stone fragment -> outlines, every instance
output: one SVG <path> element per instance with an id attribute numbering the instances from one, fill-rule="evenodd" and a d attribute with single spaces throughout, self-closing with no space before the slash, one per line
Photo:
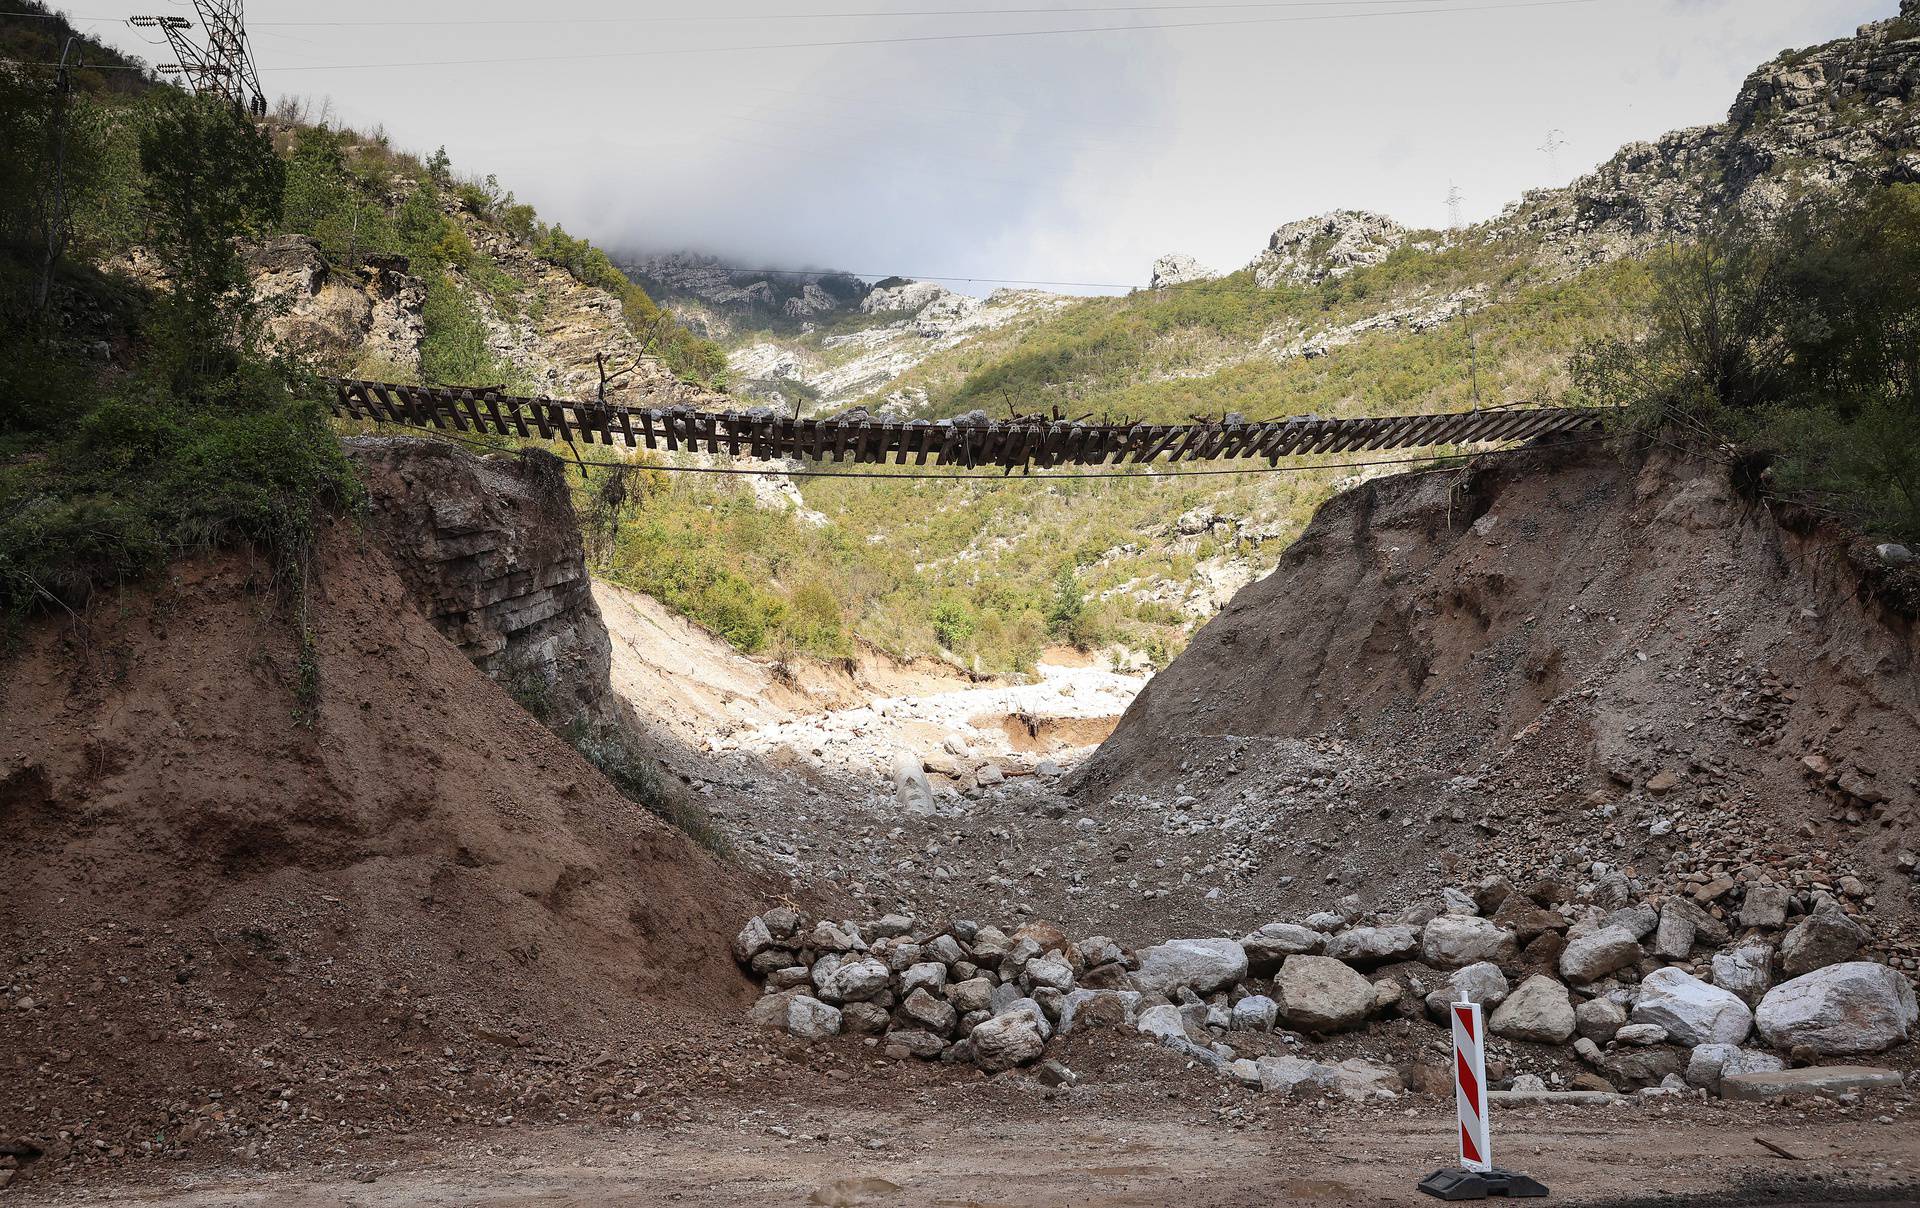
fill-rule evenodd
<path id="1" fill-rule="evenodd" d="M 1421 947 L 1422 960 L 1438 968 L 1452 969 L 1483 962 L 1499 965 L 1515 963 L 1519 955 L 1517 937 L 1490 920 L 1474 916 L 1448 914 L 1429 921 L 1422 934 Z"/>
<path id="2" fill-rule="evenodd" d="M 1239 943 L 1228 939 L 1180 939 L 1140 949 L 1136 953 L 1140 967 L 1134 974 L 1134 982 L 1144 991 L 1166 994 L 1184 986 L 1203 994 L 1222 989 L 1245 978 L 1247 974 L 1247 955 Z"/>
<path id="3" fill-rule="evenodd" d="M 1330 957 L 1301 954 L 1288 957 L 1275 980 L 1284 1019 L 1291 1026 L 1309 1031 L 1330 1032 L 1363 1023 L 1374 1007 L 1375 989 L 1364 977 L 1343 962 Z"/>
<path id="4" fill-rule="evenodd" d="M 1510 990 L 1508 979 L 1496 964 L 1482 962 L 1454 971 L 1448 979 L 1448 984 L 1428 994 L 1424 1002 L 1428 1014 L 1438 1022 L 1447 1022 L 1449 1008 L 1457 1002 L 1477 1002 L 1489 1011 L 1505 1000 Z"/>
<path id="5" fill-rule="evenodd" d="M 1737 995 L 1750 1006 L 1756 1006 L 1772 984 L 1771 970 L 1773 955 L 1772 945 L 1763 942 L 1751 941 L 1736 948 L 1715 953 L 1711 965 L 1714 984 Z"/>
<path id="6" fill-rule="evenodd" d="M 1492 922 L 1512 932 L 1522 941 L 1528 941 L 1543 933 L 1566 930 L 1567 920 L 1559 912 L 1537 905 L 1525 895 L 1514 894 L 1507 897 L 1492 915 Z"/>
<path id="7" fill-rule="evenodd" d="M 1330 1089 L 1335 1081 L 1332 1067 L 1293 1056 L 1263 1056 L 1256 1061 L 1262 1090 L 1267 1093 L 1290 1095 Z"/>
<path id="8" fill-rule="evenodd" d="M 1185 1020 L 1178 1008 L 1167 1003 L 1151 1007 L 1139 1013 L 1135 1026 L 1137 1031 L 1164 1041 L 1172 1038 L 1187 1039 Z"/>
<path id="9" fill-rule="evenodd" d="M 1132 1022 L 1141 996 L 1138 992 L 1127 991 L 1077 989 L 1065 995 L 1057 1027 L 1060 1034 L 1064 1035 L 1076 1028 L 1102 1027 L 1119 1028 Z"/>
<path id="10" fill-rule="evenodd" d="M 1072 966 L 1077 972 L 1100 967 L 1105 965 L 1122 963 L 1125 957 L 1124 950 L 1115 940 L 1105 936 L 1092 936 L 1071 946 Z"/>
<path id="11" fill-rule="evenodd" d="M 1786 1068 L 1786 1063 L 1772 1053 L 1726 1044 L 1704 1044 L 1693 1047 L 1685 1073 L 1687 1084 L 1717 1094 L 1721 1092 L 1722 1077 L 1727 1074 L 1776 1072 Z"/>
<path id="12" fill-rule="evenodd" d="M 1778 985 L 1766 993 L 1754 1014 L 1761 1036 L 1777 1051 L 1790 1052 L 1803 1048 L 1817 1057 L 1865 1054 L 1882 1051 L 1911 1038 L 1920 1015 L 1913 987 L 1901 973 L 1875 962 L 1859 961 L 1825 966 Z"/>
<path id="13" fill-rule="evenodd" d="M 810 969 L 803 965 L 794 965 L 775 970 L 767 976 L 767 988 L 774 990 L 786 990 L 810 985 Z"/>
<path id="14" fill-rule="evenodd" d="M 1752 1029 L 1752 1011 L 1742 999 L 1728 990 L 1706 983 L 1678 969 L 1669 967 L 1657 970 L 1643 979 L 1630 1016 L 1636 1024 L 1654 1024 L 1664 1028 L 1676 1043 L 1689 1046 L 1711 1043 L 1740 1044 Z"/>
<path id="15" fill-rule="evenodd" d="M 1741 927 L 1760 928 L 1778 928 L 1784 925 L 1792 898 L 1790 887 L 1767 883 L 1760 883 L 1748 886 L 1739 917 Z"/>
<path id="16" fill-rule="evenodd" d="M 853 1002 L 841 1007 L 843 1032 L 861 1035 L 879 1035 L 888 1029 L 891 1020 L 888 1010 L 872 1002 Z"/>
<path id="17" fill-rule="evenodd" d="M 1730 1099 L 1763 1100 L 1782 1095 L 1804 1094 L 1837 1095 L 1877 1089 L 1899 1089 L 1903 1084 L 1903 1076 L 1897 1071 L 1878 1067 L 1816 1066 L 1812 1067 L 1724 1075 L 1721 1081 L 1721 1094 Z"/>
<path id="18" fill-rule="evenodd" d="M 1629 933 L 1637 941 L 1643 940 L 1653 933 L 1659 921 L 1659 913 L 1652 907 L 1644 902 L 1614 910 L 1603 920 L 1602 927 L 1616 927 Z"/>
<path id="19" fill-rule="evenodd" d="M 990 926 L 980 927 L 970 942 L 971 953 L 974 962 L 984 968 L 996 968 L 1009 949 L 1011 941 L 999 928 Z M 947 962 L 951 964 L 961 958 L 956 946 L 956 956 Z M 945 960 L 944 955 L 936 958 Z"/>
<path id="20" fill-rule="evenodd" d="M 1549 976 L 1535 975 L 1522 982 L 1493 1013 L 1486 1026 L 1493 1034 L 1510 1039 L 1560 1044 L 1572 1037 L 1575 1029 L 1575 1014 L 1565 986 Z"/>
<path id="21" fill-rule="evenodd" d="M 1681 1073 L 1686 1064 L 1686 1054 L 1676 1048 L 1661 1046 L 1649 1048 L 1616 1048 L 1603 1055 L 1598 1063 L 1599 1068 L 1615 1082 L 1643 1085 L 1659 1085 L 1669 1076 Z"/>
<path id="22" fill-rule="evenodd" d="M 946 997 L 962 1013 L 990 1009 L 994 983 L 985 977 L 976 977 L 953 983 L 946 988 Z"/>
<path id="23" fill-rule="evenodd" d="M 1615 1034 L 1614 1042 L 1621 1045 L 1642 1047 L 1667 1043 L 1669 1037 L 1668 1030 L 1658 1024 L 1648 1023 L 1636 1023 L 1621 1027 Z"/>
<path id="24" fill-rule="evenodd" d="M 1230 1027 L 1234 1030 L 1264 1032 L 1272 1030 L 1278 1018 L 1280 1006 L 1272 998 L 1264 995 L 1250 995 L 1232 1006 Z"/>
<path id="25" fill-rule="evenodd" d="M 1579 1035 L 1600 1044 L 1609 1043 L 1622 1027 L 1627 1026 L 1629 1016 L 1626 1008 L 1606 998 L 1596 998 L 1580 1003 L 1575 1010 L 1575 1026 Z"/>
<path id="26" fill-rule="evenodd" d="M 968 959 L 968 954 L 957 938 L 948 933 L 943 933 L 930 940 L 922 946 L 924 956 L 929 960 L 936 961 L 950 967 Z M 1004 946 L 995 954 L 996 964 L 998 956 L 1004 953 Z M 976 963 L 985 964 L 988 963 L 977 959 L 979 954 L 976 947 Z"/>
<path id="27" fill-rule="evenodd" d="M 895 755 L 891 770 L 897 802 L 902 809 L 911 814 L 929 816 L 936 812 L 935 798 L 931 784 L 923 768 L 921 756 L 904 750 Z"/>
<path id="28" fill-rule="evenodd" d="M 1396 1097 L 1406 1088 L 1396 1069 L 1357 1057 L 1346 1059 L 1332 1067 L 1334 1089 L 1343 1097 L 1352 1100 L 1392 1099 Z"/>
<path id="29" fill-rule="evenodd" d="M 887 1033 L 882 1051 L 887 1056 L 896 1060 L 912 1057 L 924 1060 L 931 1060 L 940 1057 L 949 1044 L 943 1037 L 932 1032 L 920 1029 L 904 1029 Z"/>
<path id="30" fill-rule="evenodd" d="M 1501 906 L 1513 894 L 1513 885 L 1508 878 L 1494 873 L 1481 879 L 1473 888 L 1472 893 L 1479 914 L 1490 915 Z"/>
<path id="31" fill-rule="evenodd" d="M 1027 961 L 1024 970 L 1024 975 L 1035 989 L 1046 988 L 1064 992 L 1071 989 L 1074 983 L 1073 973 L 1067 961 L 1051 957 L 1040 957 Z"/>
<path id="32" fill-rule="evenodd" d="M 1642 958 L 1642 949 L 1634 936 L 1624 928 L 1604 927 L 1591 933 L 1570 939 L 1560 957 L 1559 966 L 1562 974 L 1569 982 L 1580 983 L 1591 982 L 1634 964 Z"/>
<path id="33" fill-rule="evenodd" d="M 763 952 L 777 946 L 777 941 L 763 917 L 757 916 L 748 921 L 733 941 L 733 954 L 738 962 L 747 963 Z"/>
<path id="34" fill-rule="evenodd" d="M 948 970 L 946 964 L 930 961 L 912 964 L 900 975 L 899 990 L 903 996 L 909 996 L 917 990 L 924 989 L 933 994 L 944 992 L 948 982 Z"/>
<path id="35" fill-rule="evenodd" d="M 790 1005 L 794 998 L 802 996 L 797 989 L 765 994 L 749 1009 L 748 1018 L 750 1025 L 758 1027 L 785 1030 Z"/>

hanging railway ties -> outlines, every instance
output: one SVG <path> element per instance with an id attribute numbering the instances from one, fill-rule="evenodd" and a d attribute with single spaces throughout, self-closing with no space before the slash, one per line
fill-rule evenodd
<path id="1" fill-rule="evenodd" d="M 1028 417 L 1006 419 L 904 420 L 862 415 L 795 419 L 768 410 L 716 411 L 682 407 L 653 408 L 515 396 L 484 388 L 410 386 L 333 377 L 330 407 L 338 418 L 482 435 L 534 438 L 774 461 L 883 463 L 1032 470 L 1056 467 L 1263 459 L 1270 465 L 1291 456 L 1518 442 L 1550 434 L 1597 436 L 1607 410 L 1576 408 L 1501 408 L 1464 412 L 1342 419 L 1299 417 L 1277 420 L 1170 424 L 1091 422 Z"/>

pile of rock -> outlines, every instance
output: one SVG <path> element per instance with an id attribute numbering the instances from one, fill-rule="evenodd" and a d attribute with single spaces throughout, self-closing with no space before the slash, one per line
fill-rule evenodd
<path id="1" fill-rule="evenodd" d="M 810 919 L 785 906 L 752 919 L 736 939 L 735 957 L 767 985 L 752 1020 L 811 1041 L 845 1033 L 870 1036 L 891 1056 L 967 1062 L 994 1073 L 1042 1059 L 1050 1038 L 1090 1025 L 1133 1029 L 1249 1085 L 1280 1092 L 1322 1089 L 1362 1098 L 1394 1093 L 1419 1074 L 1410 1057 L 1396 1068 L 1356 1058 L 1321 1064 L 1292 1051 L 1301 1044 L 1391 1017 L 1445 1022 L 1449 1003 L 1472 1000 L 1489 1010 L 1488 1031 L 1502 1041 L 1568 1047 L 1591 1069 L 1572 1079 L 1576 1090 L 1658 1086 L 1720 1091 L 1724 1079 L 1886 1050 L 1913 1037 L 1920 1015 L 1913 988 L 1903 973 L 1858 956 L 1866 934 L 1835 905 L 1822 903 L 1777 938 L 1786 914 L 1749 893 L 1751 925 L 1732 927 L 1686 896 L 1605 909 L 1573 902 L 1568 886 L 1546 880 L 1520 893 L 1501 878 L 1386 917 L 1363 914 L 1354 899 L 1296 922 L 1273 922 L 1241 938 L 1181 938 L 1131 951 L 1102 935 L 1074 941 L 1050 923 L 1029 923 L 1011 931 L 967 920 L 927 929 L 899 914 L 863 923 Z"/>

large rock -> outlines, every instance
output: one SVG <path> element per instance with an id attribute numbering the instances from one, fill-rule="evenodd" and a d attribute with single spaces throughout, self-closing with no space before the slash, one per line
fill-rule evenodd
<path id="1" fill-rule="evenodd" d="M 786 1031 L 798 1038 L 811 1041 L 823 1039 L 840 1034 L 842 1025 L 842 1014 L 838 1009 L 809 996 L 796 995 L 788 1001 L 785 1025 Z"/>
<path id="2" fill-rule="evenodd" d="M 1249 962 L 1250 971 L 1263 975 L 1271 973 L 1290 955 L 1319 953 L 1328 938 L 1322 933 L 1300 925 L 1277 922 L 1268 924 L 1243 938 L 1241 944 Z"/>
<path id="3" fill-rule="evenodd" d="M 1356 1100 L 1389 1099 L 1397 1097 L 1406 1087 L 1396 1069 L 1355 1057 L 1343 1060 L 1332 1068 L 1334 1088 L 1345 1098 Z"/>
<path id="4" fill-rule="evenodd" d="M 1601 1044 L 1611 1041 L 1629 1020 L 1629 1014 L 1625 1007 L 1604 996 L 1580 1003 L 1575 1010 L 1576 1029 L 1580 1036 Z"/>
<path id="5" fill-rule="evenodd" d="M 1776 1072 L 1786 1068 L 1785 1062 L 1773 1054 L 1730 1044 L 1709 1043 L 1696 1046 L 1691 1051 L 1684 1077 L 1689 1085 L 1718 1095 L 1724 1075 Z"/>
<path id="6" fill-rule="evenodd" d="M 1522 982 L 1493 1013 L 1486 1026 L 1493 1034 L 1510 1039 L 1561 1044 L 1573 1036 L 1576 1024 L 1574 1009 L 1565 986 L 1547 975 L 1535 975 Z"/>
<path id="7" fill-rule="evenodd" d="M 1288 957 L 1275 981 L 1281 1004 L 1282 1016 L 1292 1026 L 1310 1031 L 1329 1032 L 1361 1024 L 1372 1011 L 1375 1001 L 1375 990 L 1371 983 L 1346 964 L 1330 957 L 1301 954 Z"/>
<path id="8" fill-rule="evenodd" d="M 1657 970 L 1643 979 L 1630 1016 L 1636 1024 L 1652 1024 L 1663 1027 L 1673 1042 L 1689 1046 L 1715 1043 L 1736 1045 L 1745 1040 L 1752 1027 L 1752 1012 L 1745 1002 L 1730 991 L 1702 981 L 1678 969 L 1669 967 Z"/>
<path id="9" fill-rule="evenodd" d="M 1076 989 L 1064 995 L 1057 1030 L 1064 1036 L 1077 1027 L 1121 1027 L 1132 1023 L 1141 995 L 1134 991 L 1095 989 Z"/>
<path id="10" fill-rule="evenodd" d="M 841 1003 L 869 998 L 888 988 L 891 981 L 891 972 L 884 963 L 871 957 L 861 957 L 836 963 L 822 962 L 816 964 L 813 979 L 818 996 L 829 1003 Z"/>
<path id="11" fill-rule="evenodd" d="M 1621 927 L 1609 926 L 1569 940 L 1561 955 L 1559 965 L 1561 973 L 1568 981 L 1582 984 L 1592 982 L 1638 962 L 1644 953 L 1631 931 Z"/>
<path id="12" fill-rule="evenodd" d="M 1771 968 L 1773 955 L 1773 947 L 1765 942 L 1751 941 L 1736 948 L 1714 953 L 1711 965 L 1714 984 L 1735 994 L 1751 1007 L 1756 1006 L 1772 984 Z"/>
<path id="13" fill-rule="evenodd" d="M 932 815 L 935 811 L 935 799 L 931 784 L 923 768 L 921 758 L 912 752 L 903 750 L 897 753 L 892 764 L 892 776 L 897 800 L 902 810 L 919 815 Z"/>
<path id="14" fill-rule="evenodd" d="M 1293 1056 L 1263 1056 L 1257 1060 L 1256 1065 L 1263 1092 L 1291 1095 L 1332 1088 L 1335 1078 L 1333 1067 Z"/>
<path id="15" fill-rule="evenodd" d="M 1134 982 L 1143 991 L 1170 994 L 1184 986 L 1202 995 L 1223 989 L 1246 977 L 1248 970 L 1247 955 L 1239 943 L 1229 939 L 1180 939 L 1140 949 L 1136 953 L 1140 967 L 1134 974 Z"/>
<path id="16" fill-rule="evenodd" d="M 901 1009 L 908 1018 L 919 1024 L 926 1030 L 941 1036 L 950 1034 L 956 1022 L 958 1013 L 951 1003 L 930 993 L 925 988 L 916 988 L 906 997 Z"/>
<path id="17" fill-rule="evenodd" d="M 1272 998 L 1264 995 L 1250 995 L 1232 1006 L 1230 1029 L 1234 1030 L 1266 1032 L 1272 1030 L 1278 1018 L 1279 1006 Z"/>
<path id="18" fill-rule="evenodd" d="M 1136 1024 L 1136 1031 L 1163 1041 L 1175 1039 L 1185 1040 L 1187 1036 L 1185 1021 L 1179 1008 L 1169 1004 L 1161 1003 L 1139 1013 Z"/>
<path id="19" fill-rule="evenodd" d="M 1780 945 L 1781 968 L 1788 978 L 1795 978 L 1820 968 L 1851 960 L 1869 940 L 1866 932 L 1837 908 L 1828 907 L 1816 911 L 1787 933 Z"/>
<path id="20" fill-rule="evenodd" d="M 1755 1021 L 1766 1043 L 1785 1053 L 1803 1047 L 1818 1056 L 1867 1054 L 1882 1051 L 1910 1038 L 1920 1017 L 1914 989 L 1902 974 L 1882 964 L 1860 961 L 1827 966 L 1787 981 L 1767 992 L 1755 1013 Z"/>
<path id="21" fill-rule="evenodd" d="M 1037 1014 L 1020 1011 L 990 1018 L 976 1025 L 969 1036 L 975 1063 L 984 1071 L 997 1072 L 1036 1060 L 1044 1053 L 1045 1041 Z"/>
<path id="22" fill-rule="evenodd" d="M 1425 1007 L 1430 1017 L 1439 1022 L 1447 1023 L 1449 1007 L 1461 1002 L 1475 1002 L 1490 1010 L 1502 1003 L 1510 992 L 1509 982 L 1498 966 L 1488 962 L 1480 962 L 1455 971 L 1450 977 L 1447 986 L 1432 991 L 1425 999 Z"/>
<path id="23" fill-rule="evenodd" d="M 1421 951 L 1424 962 L 1439 968 L 1458 968 L 1483 962 L 1510 966 L 1519 956 L 1516 936 L 1488 919 L 1458 914 L 1444 914 L 1427 923 L 1422 935 Z"/>
<path id="24" fill-rule="evenodd" d="M 1355 928 L 1328 939 L 1322 950 L 1327 957 L 1340 960 L 1360 968 L 1371 968 L 1382 964 L 1413 958 L 1420 950 L 1419 932 L 1407 925 L 1393 924 L 1388 926 Z"/>

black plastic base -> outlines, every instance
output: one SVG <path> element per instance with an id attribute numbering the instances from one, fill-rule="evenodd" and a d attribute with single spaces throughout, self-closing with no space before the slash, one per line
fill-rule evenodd
<path id="1" fill-rule="evenodd" d="M 1490 1197 L 1529 1198 L 1546 1197 L 1549 1193 L 1548 1188 L 1525 1174 L 1495 1168 L 1485 1173 L 1472 1172 L 1457 1168 L 1435 1171 L 1419 1183 L 1419 1190 L 1438 1199 L 1449 1201 L 1486 1199 Z"/>

